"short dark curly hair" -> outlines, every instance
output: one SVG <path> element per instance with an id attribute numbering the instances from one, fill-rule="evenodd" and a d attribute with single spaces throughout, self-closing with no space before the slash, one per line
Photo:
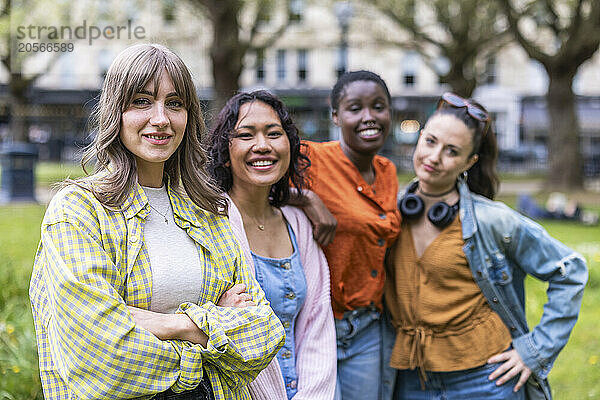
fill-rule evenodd
<path id="1" fill-rule="evenodd" d="M 357 71 L 353 71 L 347 72 L 341 75 L 335 84 L 330 94 L 331 110 L 338 110 L 339 104 L 341 99 L 344 95 L 344 91 L 347 85 L 356 81 L 370 81 L 375 83 L 383 89 L 390 104 L 391 104 L 391 95 L 385 81 L 380 76 L 373 72 L 365 70 L 361 70 Z"/>
<path id="2" fill-rule="evenodd" d="M 301 193 L 306 184 L 304 172 L 310 165 L 310 160 L 301 150 L 302 145 L 299 135 L 298 130 L 285 106 L 277 96 L 264 90 L 249 92 L 241 92 L 231 97 L 219 113 L 207 138 L 206 146 L 208 150 L 210 159 L 208 166 L 208 170 L 218 186 L 225 192 L 229 191 L 233 184 L 231 168 L 225 165 L 230 161 L 229 147 L 234 129 L 239 117 L 239 110 L 243 104 L 259 101 L 264 103 L 271 107 L 277 114 L 290 143 L 290 164 L 287 172 L 278 182 L 272 185 L 269 197 L 270 204 L 277 207 L 284 205 L 289 201 L 291 184 Z"/>

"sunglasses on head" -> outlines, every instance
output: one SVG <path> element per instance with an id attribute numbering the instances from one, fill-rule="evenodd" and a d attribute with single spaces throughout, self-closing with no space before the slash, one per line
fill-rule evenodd
<path id="1" fill-rule="evenodd" d="M 468 115 L 478 121 L 485 123 L 485 126 L 483 131 L 482 136 L 485 136 L 489 128 L 491 120 L 489 114 L 480 108 L 472 104 L 467 100 L 453 93 L 447 92 L 442 95 L 439 101 L 436 109 L 440 109 L 449 106 L 457 108 L 466 108 Z"/>

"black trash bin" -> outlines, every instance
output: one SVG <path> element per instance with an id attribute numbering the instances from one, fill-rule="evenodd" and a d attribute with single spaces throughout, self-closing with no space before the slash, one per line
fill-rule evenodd
<path id="1" fill-rule="evenodd" d="M 35 182 L 34 171 L 38 156 L 37 147 L 29 143 L 11 143 L 9 144 L 4 144 L 0 149 L 1 180 L 0 195 L 0 202 L 3 203 L 17 201 L 28 201 L 35 202 Z"/>

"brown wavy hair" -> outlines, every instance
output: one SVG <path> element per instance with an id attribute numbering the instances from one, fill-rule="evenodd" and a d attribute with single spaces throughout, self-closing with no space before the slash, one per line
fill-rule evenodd
<path id="1" fill-rule="evenodd" d="M 106 207 L 119 208 L 132 190 L 137 180 L 137 169 L 134 155 L 124 146 L 120 138 L 121 118 L 124 111 L 128 108 L 136 94 L 152 81 L 157 89 L 161 74 L 165 71 L 171 79 L 178 95 L 181 99 L 187 112 L 187 122 L 182 142 L 172 156 L 165 162 L 163 181 L 168 180 L 171 188 L 189 196 L 198 207 L 216 214 L 226 215 L 227 205 L 206 171 L 207 155 L 200 142 L 206 131 L 195 89 L 190 72 L 178 56 L 166 47 L 156 44 L 139 44 L 127 48 L 117 55 L 107 73 L 98 102 L 90 118 L 90 126 L 94 135 L 92 142 L 85 150 L 81 163 L 87 174 L 86 165 L 95 159 L 95 169 L 92 175 L 76 180 L 69 180 L 64 183 L 73 183 L 92 191 L 95 197 Z"/>

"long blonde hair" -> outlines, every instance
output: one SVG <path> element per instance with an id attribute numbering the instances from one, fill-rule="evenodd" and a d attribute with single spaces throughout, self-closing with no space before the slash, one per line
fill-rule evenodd
<path id="1" fill-rule="evenodd" d="M 200 141 L 206 131 L 194 85 L 189 71 L 181 59 L 169 49 L 161 45 L 153 44 L 140 44 L 129 47 L 118 54 L 108 70 L 102 89 L 99 101 L 90 118 L 90 125 L 96 135 L 85 151 L 81 163 L 86 172 L 86 164 L 95 160 L 94 174 L 84 178 L 65 181 L 91 190 L 96 198 L 105 206 L 113 208 L 120 207 L 135 185 L 137 176 L 137 169 L 134 155 L 124 146 L 120 138 L 121 118 L 136 94 L 140 91 L 152 80 L 157 89 L 161 72 L 166 71 L 170 78 L 187 111 L 187 124 L 182 142 L 172 156 L 165 162 L 164 177 L 169 179 L 171 188 L 181 192 L 181 184 L 192 201 L 201 208 L 214 213 L 224 215 L 227 210 L 227 205 L 206 171 L 207 155 Z"/>

